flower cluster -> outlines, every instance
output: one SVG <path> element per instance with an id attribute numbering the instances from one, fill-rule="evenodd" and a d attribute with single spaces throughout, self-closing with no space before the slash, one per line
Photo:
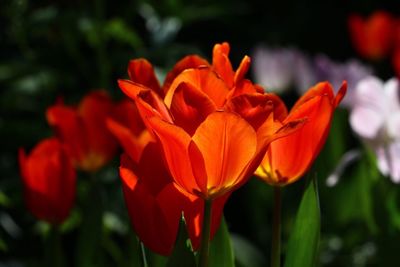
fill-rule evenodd
<path id="1" fill-rule="evenodd" d="M 202 208 L 193 203 L 208 201 L 213 202 L 211 237 L 219 223 L 223 206 L 230 193 L 245 183 L 254 172 L 269 184 L 281 186 L 295 181 L 307 170 L 319 152 L 327 136 L 333 112 L 345 94 L 346 84 L 339 90 L 339 94 L 335 97 L 331 86 L 327 83 L 318 84 L 300 99 L 289 114 L 281 99 L 275 95 L 264 92 L 262 88 L 245 78 L 250 65 L 250 58 L 245 56 L 235 71 L 229 59 L 229 44 L 223 43 L 214 46 L 212 64 L 196 55 L 187 56 L 178 62 L 167 75 L 163 85 L 158 84 L 152 65 L 144 59 L 131 60 L 128 67 L 129 80 L 120 80 L 119 85 L 122 91 L 135 102 L 140 115 L 147 129 L 143 130 L 147 137 L 144 141 L 133 134 L 126 124 L 109 121 L 110 128 L 120 141 L 126 153 L 121 158 L 120 174 L 124 185 L 125 198 L 135 230 L 146 245 L 161 253 L 171 251 L 181 212 L 182 210 L 187 222 L 191 239 L 197 249 L 200 223 L 193 225 L 193 215 L 201 221 L 203 216 Z M 168 242 L 162 243 L 160 239 L 150 236 L 165 228 L 172 229 Z M 165 204 L 167 197 L 177 205 L 170 206 Z M 159 223 L 154 223 L 154 218 L 162 218 Z"/>
<path id="2" fill-rule="evenodd" d="M 74 203 L 76 176 L 76 169 L 88 172 L 96 172 L 111 160 L 117 154 L 118 144 L 106 126 L 106 119 L 116 113 L 119 105 L 115 104 L 105 91 L 92 91 L 83 98 L 77 107 L 66 106 L 62 103 L 57 103 L 47 109 L 46 116 L 48 123 L 54 130 L 56 136 L 41 141 L 29 155 L 25 155 L 24 149 L 20 148 L 20 157 L 21 175 L 23 179 L 25 190 L 25 201 L 29 209 L 36 217 L 52 223 L 62 223 L 68 215 Z"/>
<path id="3" fill-rule="evenodd" d="M 197 55 L 189 55 L 177 62 L 161 85 L 156 76 L 152 65 L 145 59 L 130 60 L 128 67 L 129 79 L 118 80 L 119 88 L 128 97 L 115 104 L 104 91 L 95 91 L 84 97 L 76 108 L 57 103 L 46 111 L 47 122 L 54 128 L 56 136 L 41 142 L 27 157 L 21 149 L 20 156 L 21 172 L 25 186 L 27 206 L 35 216 L 53 223 L 60 223 L 65 220 L 73 204 L 76 179 L 75 168 L 94 174 L 115 156 L 119 145 L 123 149 L 119 170 L 125 201 L 131 220 L 132 225 L 140 239 L 148 248 L 162 255 L 170 255 L 173 250 L 181 219 L 183 215 L 193 251 L 197 250 L 215 235 L 221 220 L 224 206 L 231 193 L 247 182 L 250 177 L 254 174 L 270 185 L 279 187 L 295 182 L 307 171 L 325 143 L 334 111 L 345 95 L 347 87 L 345 81 L 335 96 L 333 87 L 327 82 L 319 83 L 307 91 L 296 103 L 290 112 L 280 98 L 247 79 L 246 75 L 250 67 L 250 58 L 246 55 L 235 70 L 229 58 L 230 47 L 228 42 L 214 45 L 211 62 Z"/>

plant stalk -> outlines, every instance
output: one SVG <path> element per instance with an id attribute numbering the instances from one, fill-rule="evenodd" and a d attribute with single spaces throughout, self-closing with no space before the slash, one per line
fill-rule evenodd
<path id="1" fill-rule="evenodd" d="M 201 245 L 199 255 L 199 267 L 208 267 L 209 253 L 209 246 L 211 227 L 211 218 L 212 200 L 204 200 L 204 213 L 203 217 L 202 234 Z"/>
<path id="2" fill-rule="evenodd" d="M 274 203 L 273 218 L 272 233 L 271 256 L 271 267 L 280 267 L 281 241 L 281 203 L 282 199 L 281 194 L 281 189 L 279 186 L 275 186 L 274 189 Z"/>

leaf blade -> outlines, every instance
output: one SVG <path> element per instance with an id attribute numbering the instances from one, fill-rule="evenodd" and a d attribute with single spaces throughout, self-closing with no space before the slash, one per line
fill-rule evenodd
<path id="1" fill-rule="evenodd" d="M 233 248 L 231 238 L 229 234 L 228 228 L 224 217 L 223 217 L 219 228 L 212 241 L 211 242 L 210 246 L 209 267 L 218 267 L 222 266 L 227 267 L 234 267 L 235 265 Z"/>
<path id="2" fill-rule="evenodd" d="M 320 231 L 320 213 L 317 184 L 315 177 L 309 183 L 303 195 L 296 217 L 293 229 L 289 239 L 284 267 L 315 266 L 316 258 L 317 258 L 319 245 Z"/>

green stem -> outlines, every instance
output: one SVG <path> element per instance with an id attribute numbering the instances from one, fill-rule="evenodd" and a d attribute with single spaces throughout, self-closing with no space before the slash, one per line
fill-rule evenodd
<path id="1" fill-rule="evenodd" d="M 148 267 L 148 265 L 146 255 L 145 249 L 143 243 L 140 241 L 139 240 L 141 255 L 141 263 L 143 267 Z"/>
<path id="2" fill-rule="evenodd" d="M 275 186 L 277 187 L 274 187 L 274 207 L 273 216 L 272 235 L 271 256 L 271 267 L 280 267 L 281 241 L 281 189 L 279 186 Z"/>
<path id="3" fill-rule="evenodd" d="M 102 192 L 103 189 L 95 174 L 90 174 L 89 189 L 82 200 L 83 203 L 82 208 L 82 222 L 79 231 L 76 248 L 76 259 L 75 266 L 80 267 L 96 266 L 97 267 L 101 266 L 103 254 L 101 252 L 101 240 L 103 233 L 103 226 L 102 221 L 104 204 Z"/>
<path id="4" fill-rule="evenodd" d="M 202 234 L 201 245 L 199 255 L 199 267 L 207 267 L 208 265 L 209 253 L 209 244 L 211 228 L 211 218 L 212 200 L 205 200 L 204 205 L 204 213 L 203 217 Z"/>
<path id="5" fill-rule="evenodd" d="M 62 250 L 61 236 L 57 225 L 51 225 L 51 228 L 49 233 L 48 234 L 47 239 L 46 256 L 47 266 L 52 267 L 63 267 L 64 265 L 63 248 Z"/>

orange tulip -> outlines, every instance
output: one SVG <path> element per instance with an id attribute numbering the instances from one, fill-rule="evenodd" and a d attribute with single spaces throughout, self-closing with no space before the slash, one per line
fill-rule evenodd
<path id="1" fill-rule="evenodd" d="M 116 106 L 113 115 L 107 118 L 107 126 L 110 131 L 118 141 L 122 147 L 124 151 L 128 154 L 130 158 L 136 162 L 138 162 L 145 147 L 150 141 L 155 141 L 146 129 L 138 112 L 138 110 L 134 102 L 128 99 L 125 99 Z"/>
<path id="2" fill-rule="evenodd" d="M 188 231 L 194 250 L 198 249 L 200 241 L 204 202 L 196 196 L 186 194 L 178 190 L 173 184 L 173 180 L 164 165 L 161 153 L 155 139 L 151 136 L 143 124 L 134 103 L 129 100 L 124 100 L 118 105 L 116 115 L 106 121 L 111 132 L 119 141 L 125 152 L 121 159 L 120 175 L 123 185 L 123 191 L 133 227 L 140 238 L 147 247 L 162 255 L 169 255 L 175 243 L 179 222 L 183 212 Z M 215 234 L 221 220 L 223 207 L 228 196 L 215 200 L 212 212 L 211 237 Z"/>
<path id="3" fill-rule="evenodd" d="M 250 59 L 245 56 L 236 72 L 231 71 L 231 67 L 228 57 L 229 45 L 224 44 L 215 46 L 212 66 L 202 66 L 185 70 L 175 77 L 166 91 L 164 100 L 148 86 L 133 81 L 119 80 L 120 87 L 125 94 L 134 100 L 147 127 L 155 136 L 162 146 L 165 160 L 174 181 L 182 191 L 199 196 L 204 199 L 214 199 L 234 190 L 245 182 L 256 169 L 264 154 L 269 143 L 273 140 L 290 133 L 299 125 L 299 121 L 284 125 L 273 118 L 280 116 L 280 111 L 274 107 L 275 96 L 262 94 L 260 88 L 243 78 L 249 67 Z"/>
<path id="4" fill-rule="evenodd" d="M 169 89 L 172 83 L 177 76 L 185 70 L 194 68 L 205 67 L 210 67 L 223 79 L 226 84 L 230 88 L 242 81 L 250 66 L 250 58 L 246 56 L 243 59 L 237 71 L 233 71 L 231 63 L 228 56 L 229 56 L 230 47 L 228 43 L 224 41 L 224 43 L 214 45 L 213 54 L 212 65 L 205 59 L 197 55 L 189 55 L 177 62 L 170 72 L 167 73 L 163 86 L 161 87 L 154 72 L 154 69 L 150 62 L 143 58 L 131 60 L 128 66 L 128 74 L 131 81 L 145 86 L 161 97 L 163 97 Z M 259 90 L 261 88 L 255 87 Z"/>
<path id="5" fill-rule="evenodd" d="M 55 130 L 60 139 L 66 144 L 73 158 L 74 164 L 81 169 L 90 172 L 94 172 L 102 167 L 113 158 L 117 150 L 117 143 L 106 127 L 106 118 L 111 115 L 114 109 L 114 105 L 108 95 L 103 91 L 96 91 L 85 96 L 77 108 L 73 107 L 69 107 L 62 104 L 59 104 L 49 107 L 46 113 L 47 121 Z"/>
<path id="6" fill-rule="evenodd" d="M 345 81 L 335 97 L 331 85 L 326 82 L 318 84 L 310 89 L 296 103 L 288 115 L 282 116 L 284 123 L 301 118 L 307 117 L 307 121 L 303 127 L 292 134 L 274 141 L 270 145 L 261 164 L 255 172 L 256 175 L 269 184 L 276 186 L 283 186 L 297 181 L 309 168 L 321 150 L 325 142 L 329 132 L 330 126 L 334 111 L 346 93 L 347 85 Z"/>
<path id="7" fill-rule="evenodd" d="M 26 204 L 31 213 L 38 218 L 54 224 L 60 224 L 67 218 L 74 202 L 75 194 L 76 174 L 69 156 L 65 147 L 60 141 L 55 138 L 50 138 L 41 141 L 32 151 L 28 156 L 21 147 L 19 151 L 19 160 L 21 173 L 24 189 L 24 195 Z"/>
<path id="8" fill-rule="evenodd" d="M 375 60 L 381 59 L 388 55 L 393 45 L 395 25 L 395 21 L 389 13 L 382 11 L 377 11 L 365 20 L 360 15 L 350 15 L 348 22 L 351 39 L 355 48 L 360 55 L 368 59 Z"/>
<path id="9" fill-rule="evenodd" d="M 196 196 L 185 194 L 178 190 L 174 185 L 164 165 L 156 143 L 150 143 L 144 150 L 140 162 L 134 163 L 127 154 L 123 154 L 121 158 L 120 175 L 123 185 L 123 189 L 125 200 L 131 220 L 132 225 L 140 239 L 146 246 L 155 252 L 167 256 L 172 252 L 176 239 L 180 220 L 183 213 L 187 225 L 187 229 L 192 243 L 193 249 L 197 250 L 199 246 L 201 233 L 201 225 L 203 213 L 203 206 L 204 202 Z M 215 234 L 221 219 L 223 207 L 227 198 L 225 197 L 216 200 L 213 206 L 213 217 L 211 236 Z"/>

